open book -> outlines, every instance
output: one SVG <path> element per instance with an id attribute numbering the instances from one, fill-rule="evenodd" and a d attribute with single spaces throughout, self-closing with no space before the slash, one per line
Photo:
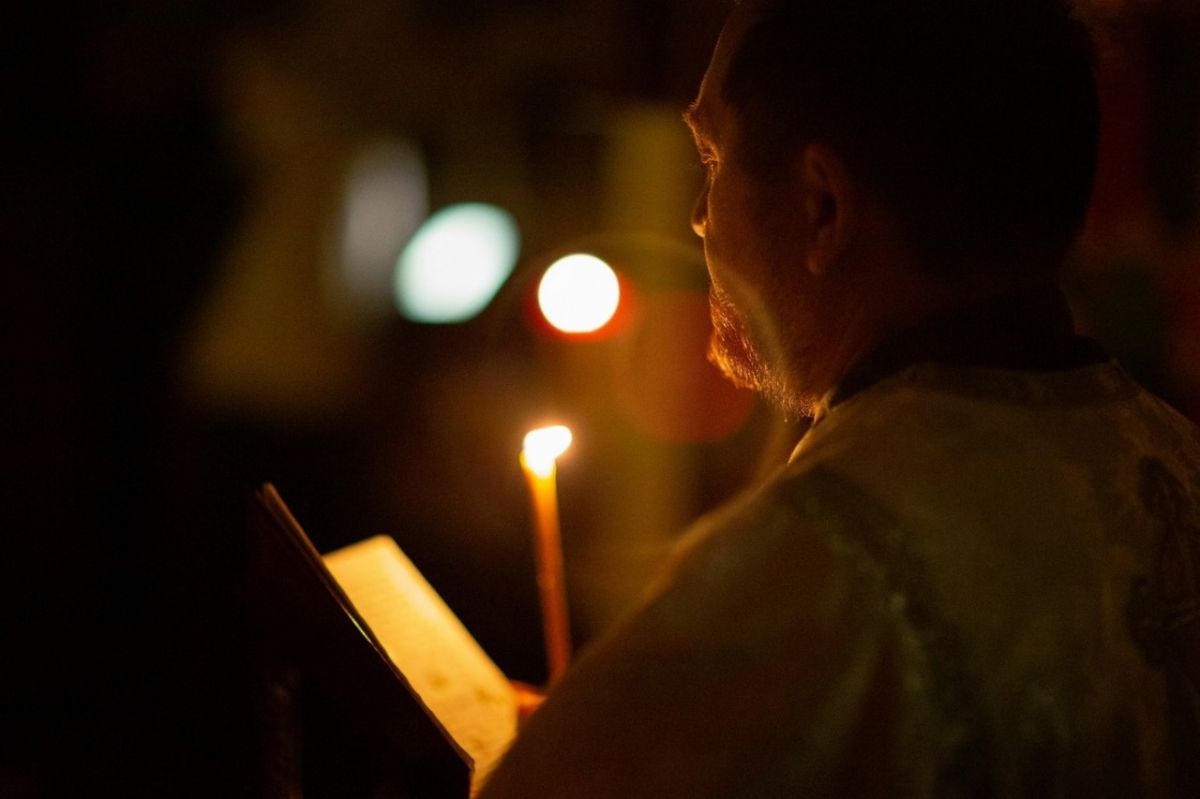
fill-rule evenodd
<path id="1" fill-rule="evenodd" d="M 325 555 L 324 562 L 409 685 L 453 739 L 473 759 L 472 789 L 476 792 L 513 739 L 517 728 L 517 703 L 511 684 L 390 536 L 377 536 Z"/>
<path id="2" fill-rule="evenodd" d="M 366 763 L 384 762 L 402 772 L 401 781 L 413 779 L 438 789 L 422 788 L 416 795 L 465 795 L 453 774 L 455 758 L 470 772 L 470 794 L 476 793 L 517 733 L 517 699 L 510 682 L 390 536 L 378 536 L 320 556 L 273 486 L 266 483 L 258 493 L 258 560 L 265 568 L 258 580 L 269 594 L 272 614 L 263 628 L 284 641 L 284 658 L 309 675 L 310 688 L 297 691 L 343 718 L 341 729 L 366 730 L 366 742 L 348 747 L 339 733 L 332 747 L 376 749 Z M 411 787 L 396 790 L 396 795 L 411 795 Z"/>

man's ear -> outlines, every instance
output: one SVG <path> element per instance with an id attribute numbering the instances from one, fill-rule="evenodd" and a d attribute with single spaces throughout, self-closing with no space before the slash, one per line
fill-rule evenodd
<path id="1" fill-rule="evenodd" d="M 805 262 L 808 270 L 818 276 L 826 274 L 836 267 L 846 246 L 855 223 L 857 210 L 854 193 L 854 183 L 841 158 L 828 148 L 819 144 L 809 144 L 803 148 L 797 165 L 803 193 L 802 200 L 808 238 Z"/>

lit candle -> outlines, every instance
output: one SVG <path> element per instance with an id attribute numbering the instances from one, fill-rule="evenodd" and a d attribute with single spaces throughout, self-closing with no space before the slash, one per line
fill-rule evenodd
<path id="1" fill-rule="evenodd" d="M 571 649 L 556 491 L 556 458 L 569 447 L 573 436 L 567 427 L 559 425 L 535 430 L 526 435 L 520 461 L 530 489 L 534 511 L 537 582 L 543 618 L 543 627 L 549 678 L 553 683 L 565 670 L 569 662 Z"/>

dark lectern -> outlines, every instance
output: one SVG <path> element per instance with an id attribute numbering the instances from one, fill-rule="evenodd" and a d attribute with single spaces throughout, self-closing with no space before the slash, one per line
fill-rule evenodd
<path id="1" fill-rule="evenodd" d="M 470 792 L 470 759 L 446 734 L 386 655 L 382 647 L 323 564 L 322 559 L 270 483 L 255 495 L 250 514 L 251 548 L 247 587 L 255 681 L 255 711 L 265 796 L 274 798 L 401 799 L 435 797 L 466 798 Z"/>

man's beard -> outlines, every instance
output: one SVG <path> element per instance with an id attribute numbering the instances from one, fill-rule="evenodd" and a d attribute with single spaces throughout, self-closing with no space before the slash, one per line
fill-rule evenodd
<path id="1" fill-rule="evenodd" d="M 765 391 L 770 378 L 765 362 L 750 337 L 748 325 L 726 292 L 713 285 L 710 289 L 710 311 L 713 328 L 708 355 L 710 361 L 737 387 L 761 392 Z"/>
<path id="2" fill-rule="evenodd" d="M 807 395 L 797 384 L 805 381 L 789 379 L 787 365 L 796 361 L 796 353 L 786 353 L 782 344 L 782 331 L 772 331 L 773 335 L 753 334 L 750 322 L 727 292 L 715 284 L 710 285 L 710 311 L 713 327 L 708 354 L 709 360 L 737 387 L 756 391 L 772 404 L 791 414 L 806 417 L 812 416 L 819 398 Z"/>

